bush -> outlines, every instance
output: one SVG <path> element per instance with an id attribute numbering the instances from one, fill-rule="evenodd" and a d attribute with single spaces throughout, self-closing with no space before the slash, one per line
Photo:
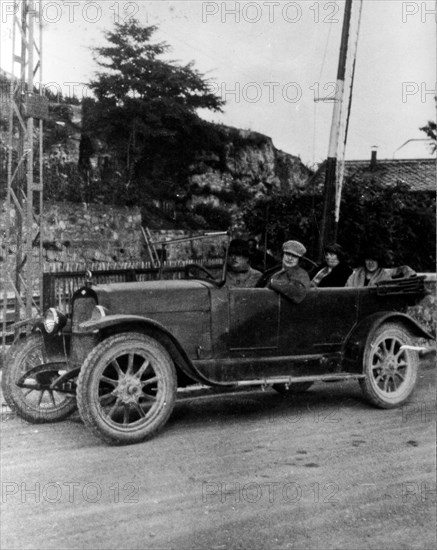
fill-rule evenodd
<path id="1" fill-rule="evenodd" d="M 222 207 L 217 207 L 206 203 L 202 203 L 198 204 L 194 207 L 193 214 L 196 216 L 200 216 L 204 219 L 206 223 L 206 227 L 216 230 L 227 230 L 231 224 L 232 219 L 231 215 L 229 211 Z"/>
<path id="2" fill-rule="evenodd" d="M 358 264 L 361 251 L 367 243 L 374 244 L 382 247 L 386 252 L 387 266 L 407 264 L 419 271 L 436 271 L 436 240 L 435 195 L 431 193 L 413 193 L 407 185 L 399 183 L 390 187 L 384 186 L 377 181 L 370 180 L 366 182 L 349 180 L 344 183 L 337 241 L 345 248 L 353 265 Z M 283 241 L 290 239 L 296 239 L 302 241 L 308 249 L 308 257 L 317 259 L 318 245 L 323 203 L 322 190 L 317 187 L 303 190 L 296 189 L 275 194 L 270 197 L 256 202 L 253 208 L 244 212 L 243 219 L 248 231 L 255 234 L 267 231 L 268 246 L 275 252 L 279 252 Z"/>

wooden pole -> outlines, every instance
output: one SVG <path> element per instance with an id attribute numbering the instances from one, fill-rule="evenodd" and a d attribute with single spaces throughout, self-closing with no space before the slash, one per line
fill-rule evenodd
<path id="1" fill-rule="evenodd" d="M 326 163 L 326 167 L 324 188 L 323 211 L 319 243 L 319 251 L 318 258 L 320 262 L 323 257 L 323 251 L 326 244 L 335 242 L 337 235 L 337 227 L 335 221 L 335 185 L 336 177 L 337 157 L 344 92 L 344 87 L 350 24 L 351 16 L 352 0 L 346 0 L 344 14 L 339 58 L 337 74 L 336 89 L 336 97 L 333 110 L 329 143 L 328 156 Z"/>

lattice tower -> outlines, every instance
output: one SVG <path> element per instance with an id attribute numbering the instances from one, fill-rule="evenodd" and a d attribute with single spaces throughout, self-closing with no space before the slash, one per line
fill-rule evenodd
<path id="1" fill-rule="evenodd" d="M 5 261 L 1 264 L 6 267 L 4 275 L 3 326 L 2 346 L 5 347 L 8 300 L 15 299 L 14 316 L 16 336 L 19 330 L 19 321 L 33 317 L 39 310 L 39 301 L 42 296 L 42 274 L 43 264 L 41 227 L 43 208 L 43 120 L 48 117 L 48 101 L 43 95 L 44 89 L 42 82 L 42 22 L 41 3 L 30 0 L 24 0 L 16 3 L 11 32 L 12 40 L 12 69 L 7 74 L 9 78 L 8 125 L 8 136 L 7 187 L 5 207 L 5 223 L 4 242 L 5 259 L 15 252 L 15 261 L 11 268 Z"/>

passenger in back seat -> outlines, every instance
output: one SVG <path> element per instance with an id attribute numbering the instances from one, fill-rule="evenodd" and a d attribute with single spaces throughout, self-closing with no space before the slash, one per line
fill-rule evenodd
<path id="1" fill-rule="evenodd" d="M 396 268 L 386 268 L 380 267 L 384 260 L 384 255 L 381 250 L 374 248 L 367 248 L 362 255 L 364 265 L 355 269 L 351 276 L 347 279 L 346 287 L 358 287 L 373 286 L 382 281 L 400 278 L 415 276 L 416 272 L 407 265 L 400 266 Z"/>
<path id="2" fill-rule="evenodd" d="M 352 271 L 346 260 L 346 254 L 340 245 L 336 243 L 328 245 L 324 248 L 325 261 L 322 265 L 310 283 L 312 287 L 344 287 Z"/>

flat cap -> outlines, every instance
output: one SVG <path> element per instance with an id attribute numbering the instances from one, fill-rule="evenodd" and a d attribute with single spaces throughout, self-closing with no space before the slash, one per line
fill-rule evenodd
<path id="1" fill-rule="evenodd" d="M 292 254 L 296 256 L 301 257 L 305 255 L 306 251 L 306 249 L 304 245 L 298 241 L 293 240 L 289 240 L 284 243 L 282 247 L 282 251 L 285 252 Z"/>

